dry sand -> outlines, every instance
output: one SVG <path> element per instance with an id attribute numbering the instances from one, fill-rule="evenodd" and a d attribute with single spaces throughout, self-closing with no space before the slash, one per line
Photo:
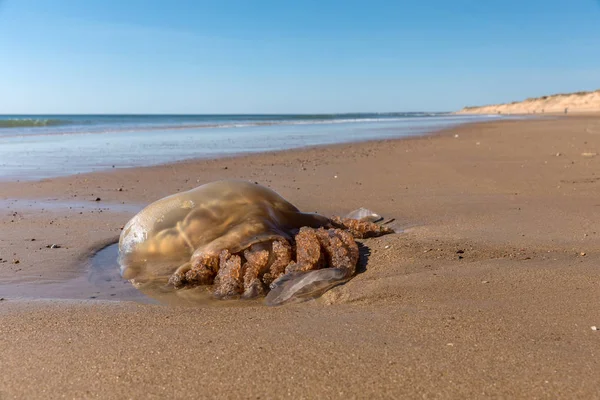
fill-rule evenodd
<path id="1" fill-rule="evenodd" d="M 544 114 L 555 113 L 564 114 L 566 109 L 568 113 L 596 113 L 600 112 L 600 89 L 592 92 L 583 92 L 563 94 L 558 94 L 527 99 L 523 101 L 517 101 L 506 104 L 501 104 L 473 107 L 466 107 L 457 113 L 460 114 Z"/>
<path id="2" fill-rule="evenodd" d="M 423 138 L 347 145 L 98 173 L 31 182 L 1 183 L 0 251 L 0 279 L 0 375 L 0 399 L 71 398 L 400 398 L 600 398 L 600 332 L 590 329 L 600 324 L 600 155 L 600 116 L 491 122 L 468 125 Z M 406 232 L 363 241 L 369 252 L 365 270 L 343 286 L 336 287 L 316 301 L 274 308 L 239 302 L 231 307 L 197 306 L 168 306 L 85 299 L 95 293 L 85 293 L 82 300 L 31 300 L 1 293 L 19 282 L 65 280 L 84 274 L 85 256 L 103 244 L 113 241 L 134 211 L 122 205 L 142 205 L 163 196 L 221 178 L 244 178 L 270 186 L 302 209 L 331 215 L 366 206 L 395 219 Z M 39 296 L 51 297 L 51 286 L 39 284 Z M 62 248 L 48 249 L 47 244 L 59 244 Z"/>

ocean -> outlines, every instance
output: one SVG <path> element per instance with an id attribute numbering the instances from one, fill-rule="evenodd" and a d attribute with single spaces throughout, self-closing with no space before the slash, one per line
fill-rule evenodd
<path id="1" fill-rule="evenodd" d="M 495 118 L 500 116 L 462 116 L 445 113 L 411 113 L 360 113 L 305 115 L 0 115 L 0 180 L 33 180 L 114 168 L 125 168 L 160 164 L 195 158 L 210 158 L 339 143 L 418 136 L 455 125 Z"/>

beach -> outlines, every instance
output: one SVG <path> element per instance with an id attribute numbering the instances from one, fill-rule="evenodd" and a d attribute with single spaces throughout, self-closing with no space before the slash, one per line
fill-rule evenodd
<path id="1" fill-rule="evenodd" d="M 456 126 L 424 136 L 323 146 L 211 159 L 197 159 L 155 166 L 115 169 L 28 181 L 2 181 L 0 185 L 0 400 L 16 398 L 446 398 L 600 398 L 599 367 L 600 323 L 600 115 L 497 120 Z M 61 296 L 51 288 L 85 275 L 90 257 L 101 248 L 116 241 L 125 223 L 142 207 L 164 196 L 219 179 L 252 180 L 273 189 L 302 210 L 333 216 L 364 206 L 394 220 L 397 234 L 362 240 L 364 264 L 357 276 L 310 302 L 269 308 L 258 302 L 165 305 L 131 299 L 110 287 L 90 288 Z"/>

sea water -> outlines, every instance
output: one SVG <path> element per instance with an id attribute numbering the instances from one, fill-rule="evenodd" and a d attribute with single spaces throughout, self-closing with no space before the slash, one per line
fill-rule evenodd
<path id="1" fill-rule="evenodd" d="M 116 168 L 154 165 L 196 158 L 209 158 L 339 143 L 398 138 L 422 135 L 459 124 L 499 118 L 498 116 L 466 116 L 443 113 L 355 113 L 351 114 L 294 115 L 0 115 L 0 180 L 32 180 Z"/>

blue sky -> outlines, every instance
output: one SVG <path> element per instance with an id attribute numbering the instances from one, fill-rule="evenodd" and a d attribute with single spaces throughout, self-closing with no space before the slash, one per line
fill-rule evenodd
<path id="1" fill-rule="evenodd" d="M 596 0 L 477 0 L 347 1 L 309 0 L 287 1 L 248 0 L 244 1 L 64 0 L 0 0 L 0 113 L 313 113 L 371 111 L 451 111 L 469 105 L 505 102 L 549 93 L 600 89 L 600 2 Z"/>

